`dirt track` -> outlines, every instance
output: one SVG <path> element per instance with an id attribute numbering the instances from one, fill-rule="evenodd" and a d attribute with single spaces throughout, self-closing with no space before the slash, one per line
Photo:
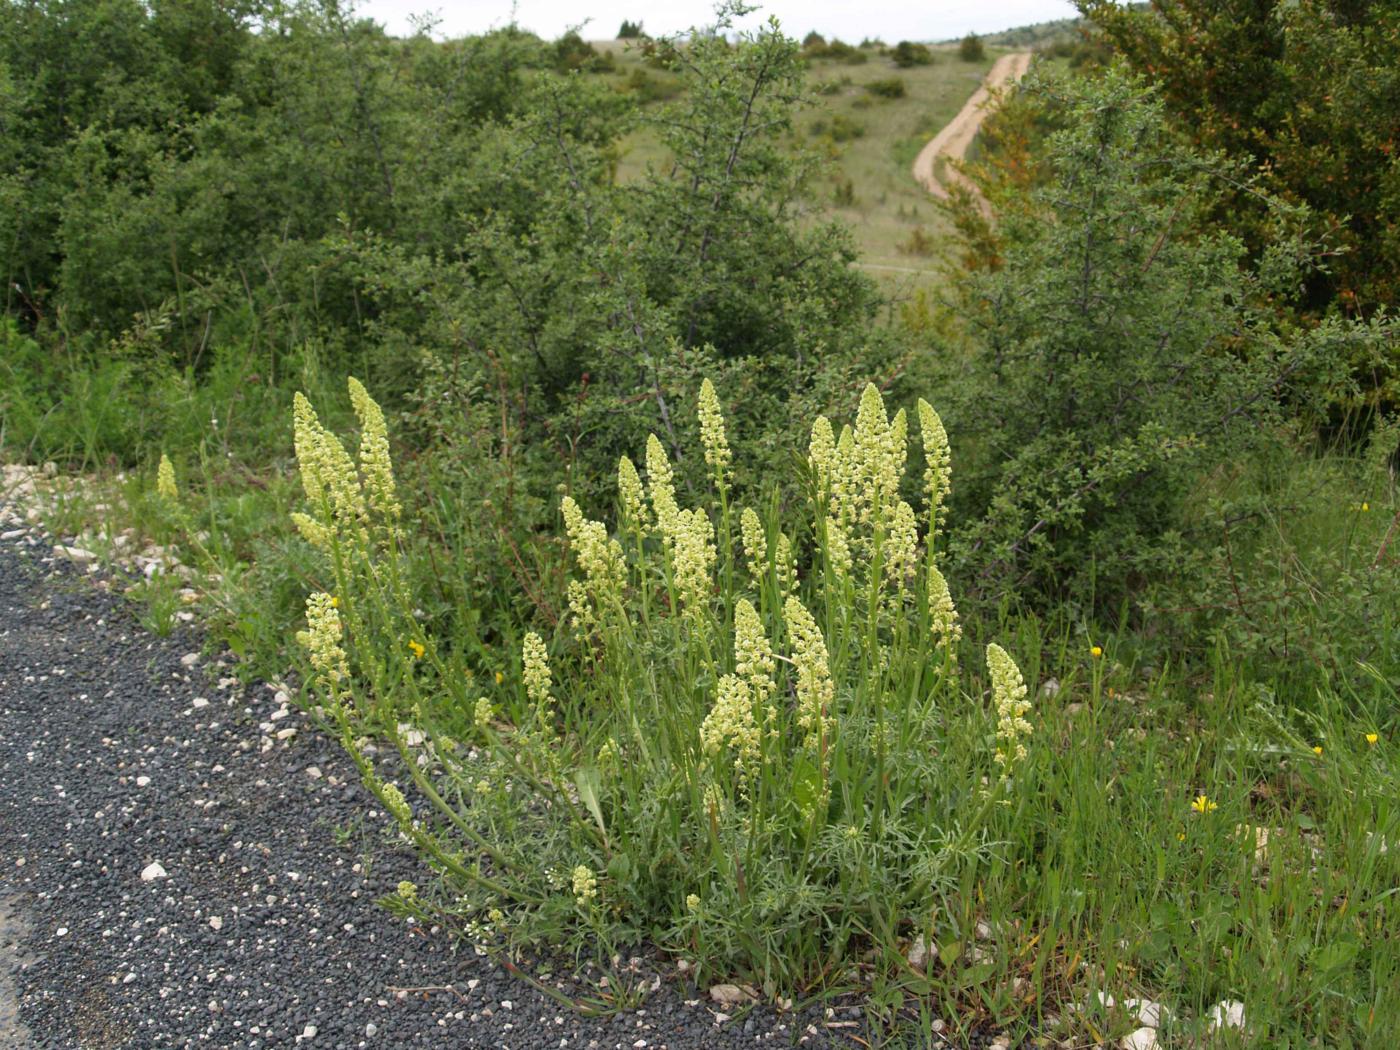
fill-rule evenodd
<path id="1" fill-rule="evenodd" d="M 993 92 L 1017 81 L 1028 71 L 1032 56 L 1030 51 L 1003 55 L 996 61 L 984 80 L 954 119 L 938 132 L 921 150 L 913 164 L 913 177 L 937 198 L 948 197 L 947 184 L 966 182 L 964 177 L 950 166 L 945 165 L 942 182 L 937 175 L 937 159 L 960 160 L 965 157 L 987 113 L 987 105 Z"/>

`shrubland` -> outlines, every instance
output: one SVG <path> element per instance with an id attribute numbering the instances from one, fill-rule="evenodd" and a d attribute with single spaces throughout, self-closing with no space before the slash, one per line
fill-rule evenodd
<path id="1" fill-rule="evenodd" d="M 548 43 L 512 28 L 464 41 L 396 40 L 334 6 L 8 4 L 0 33 L 0 167 L 6 282 L 0 421 L 7 453 L 95 473 L 89 498 L 72 489 L 51 526 L 112 543 L 133 529 L 195 564 L 205 620 L 251 675 L 293 675 L 323 727 L 346 747 L 425 874 L 386 901 L 522 968 L 643 951 L 772 999 L 859 996 L 871 1038 L 928 1043 L 936 1019 L 961 1039 L 986 1026 L 1104 1042 L 1137 1027 L 1132 996 L 1161 1002 L 1163 1040 L 1202 1041 L 1222 1000 L 1245 1003 L 1246 1027 L 1213 1036 L 1254 1045 L 1375 1045 L 1398 1023 L 1396 921 L 1397 429 L 1386 381 L 1396 337 L 1379 292 L 1361 309 L 1337 237 L 1384 269 L 1383 236 L 1342 216 L 1350 177 L 1362 202 L 1375 181 L 1349 160 L 1324 200 L 1282 182 L 1300 146 L 1281 132 L 1268 140 L 1289 159 L 1261 166 L 1161 81 L 1182 71 L 1141 68 L 1125 35 L 1177 24 L 1103 20 L 1129 60 L 1036 78 L 989 123 L 970 173 L 980 193 L 954 203 L 941 305 L 887 303 L 859 272 L 849 232 L 819 217 L 830 186 L 796 126 L 812 62 L 850 62 L 847 45 L 789 41 L 775 25 L 735 35 L 736 6 L 688 38 L 645 40 L 644 68 L 598 61 L 581 38 Z M 646 122 L 665 150 L 638 178 L 615 178 L 621 140 Z M 158 574 L 131 589 L 153 626 L 166 627 L 178 583 Z M 1384 18 L 1332 24 L 1356 48 L 1384 44 Z M 629 85 L 638 69 L 677 92 L 647 103 Z M 932 53 L 903 42 L 886 60 L 920 63 Z"/>

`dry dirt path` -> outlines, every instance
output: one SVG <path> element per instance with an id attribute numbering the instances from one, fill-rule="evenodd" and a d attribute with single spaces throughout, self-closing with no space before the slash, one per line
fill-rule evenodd
<path id="1" fill-rule="evenodd" d="M 945 161 L 961 160 L 965 157 L 988 112 L 987 105 L 993 92 L 1016 82 L 1028 71 L 1032 56 L 1031 52 L 1017 52 L 998 58 L 982 83 L 965 104 L 959 113 L 926 144 L 915 159 L 912 170 L 914 178 L 936 197 L 946 199 L 948 195 L 947 184 L 962 183 L 967 180 L 949 166 L 944 169 L 944 181 L 940 181 L 937 174 L 937 160 L 942 157 Z"/>

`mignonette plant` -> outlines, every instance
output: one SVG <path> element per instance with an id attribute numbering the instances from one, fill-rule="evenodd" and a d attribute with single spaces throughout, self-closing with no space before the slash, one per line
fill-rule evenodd
<path id="1" fill-rule="evenodd" d="M 527 632 L 516 678 L 479 671 L 480 639 L 435 639 L 419 623 L 399 566 L 405 541 L 383 414 L 353 378 L 349 393 L 361 426 L 357 461 L 300 396 L 295 405 L 296 448 L 309 507 L 295 524 L 324 557 L 334 590 L 309 596 L 303 644 L 321 709 L 386 811 L 438 876 L 434 889 L 402 885 L 393 906 L 461 929 L 484 950 L 544 942 L 609 958 L 619 945 L 648 941 L 685 955 L 710 975 L 744 975 L 773 995 L 804 986 L 870 952 L 893 968 L 911 939 L 933 928 L 954 878 L 981 859 L 1034 774 L 1025 686 L 1012 657 L 996 644 L 987 649 L 993 702 L 987 706 L 962 693 L 957 661 L 962 629 L 940 563 L 941 510 L 950 487 L 948 441 L 935 410 L 920 401 L 917 424 L 926 468 L 915 507 L 901 498 L 910 434 L 905 412 L 890 417 L 877 389 L 867 386 L 853 427 L 816 419 L 807 456 L 805 517 L 793 521 L 733 502 L 732 455 L 716 390 L 704 382 L 697 411 L 710 488 L 698 506 L 682 506 L 666 451 L 653 436 L 639 469 L 626 457 L 617 466 L 618 515 L 611 530 L 565 495 L 560 510 L 578 572 L 569 589 L 569 618 L 552 640 Z"/>

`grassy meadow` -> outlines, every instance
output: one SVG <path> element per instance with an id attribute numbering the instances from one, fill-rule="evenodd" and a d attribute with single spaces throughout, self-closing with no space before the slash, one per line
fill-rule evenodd
<path id="1" fill-rule="evenodd" d="M 13 133 L 0 148 L 7 315 L 0 319 L 0 443 L 37 471 L 54 540 L 96 552 L 157 634 L 196 620 L 246 679 L 284 682 L 353 761 L 422 874 L 379 903 L 532 975 L 550 972 L 583 1011 L 615 1012 L 647 1003 L 614 960 L 638 954 L 704 999 L 860 1008 L 851 1046 L 1388 1047 L 1400 1025 L 1400 340 L 1386 303 L 1393 261 L 1385 229 L 1341 215 L 1390 176 L 1384 110 L 1348 72 L 1391 70 L 1392 25 L 1280 5 L 1304 95 L 1328 75 L 1370 122 L 1322 106 L 1276 126 L 1262 105 L 1250 149 L 1274 150 L 1257 165 L 1184 56 L 1163 88 L 1149 58 L 1173 47 L 1285 76 L 1207 19 L 1193 43 L 1141 14 L 1098 12 L 1105 36 L 1045 63 L 987 125 L 973 176 L 988 212 L 975 202 L 939 210 L 913 182 L 909 166 L 1004 50 L 964 62 L 955 44 L 899 69 L 878 46 L 818 56 L 768 28 L 654 42 L 545 41 L 513 28 L 461 41 L 391 38 L 331 6 L 297 2 L 253 19 L 209 14 L 203 35 L 174 32 L 166 11 L 118 0 L 125 50 L 87 53 L 68 11 L 6 8 L 0 68 Z M 1296 139 L 1298 121 L 1326 115 L 1355 134 Z M 937 289 L 938 311 L 898 308 Z"/>

